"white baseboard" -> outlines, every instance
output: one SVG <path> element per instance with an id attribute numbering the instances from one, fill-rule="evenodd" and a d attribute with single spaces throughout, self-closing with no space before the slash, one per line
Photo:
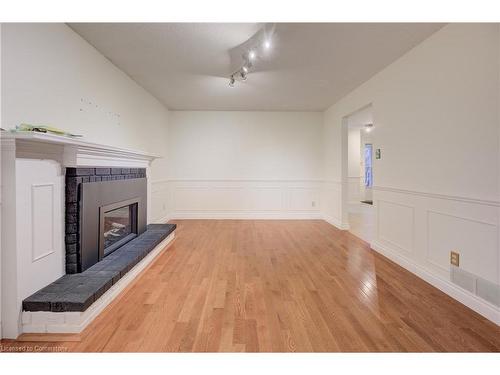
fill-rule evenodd
<path id="1" fill-rule="evenodd" d="M 178 212 L 172 213 L 169 217 L 169 219 L 176 219 L 180 220 L 185 219 L 202 219 L 225 220 L 319 220 L 323 218 L 319 211 L 317 212 L 269 212 L 267 211 L 261 212 L 229 211 L 194 211 L 190 212 Z"/>
<path id="2" fill-rule="evenodd" d="M 235 212 L 191 212 L 189 213 L 180 213 L 170 214 L 162 218 L 154 221 L 158 223 L 165 223 L 171 220 L 195 219 L 232 220 L 311 220 L 323 220 L 341 230 L 348 230 L 350 226 L 346 223 L 342 224 L 341 221 L 330 216 L 323 215 L 318 212 L 310 213 L 284 213 L 280 212 L 274 213 L 257 213 Z"/>
<path id="3" fill-rule="evenodd" d="M 152 223 L 161 224 L 168 223 L 168 221 L 172 220 L 172 216 L 169 214 L 166 215 L 158 219 L 153 220 Z"/>
<path id="4" fill-rule="evenodd" d="M 440 290 L 476 312 L 500 326 L 500 309 L 488 302 L 476 296 L 454 284 L 452 282 L 434 274 L 424 268 L 413 261 L 399 254 L 377 241 L 373 241 L 370 245 L 372 249 L 385 256 L 396 263 L 424 280 Z"/>
<path id="5" fill-rule="evenodd" d="M 323 220 L 341 230 L 349 230 L 349 224 L 347 223 L 342 223 L 341 220 L 338 219 L 327 215 L 323 215 L 322 218 Z"/>
<path id="6" fill-rule="evenodd" d="M 139 275 L 154 259 L 166 249 L 168 244 L 175 238 L 175 233 L 172 233 L 159 244 L 154 249 L 115 284 L 84 312 L 36 312 L 22 311 L 22 333 L 80 333 Z"/>

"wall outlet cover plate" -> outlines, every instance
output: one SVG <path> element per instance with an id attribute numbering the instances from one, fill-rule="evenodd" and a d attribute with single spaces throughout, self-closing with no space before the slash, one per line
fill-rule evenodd
<path id="1" fill-rule="evenodd" d="M 450 263 L 455 266 L 458 267 L 459 267 L 459 253 L 452 251 L 450 253 Z"/>

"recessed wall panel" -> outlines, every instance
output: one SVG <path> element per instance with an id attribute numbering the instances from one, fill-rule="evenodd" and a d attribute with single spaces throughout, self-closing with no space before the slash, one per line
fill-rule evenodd
<path id="1" fill-rule="evenodd" d="M 428 231 L 428 238 L 427 261 L 435 265 L 444 269 L 449 269 L 449 263 L 450 251 L 457 251 L 460 255 L 460 268 L 478 276 L 493 282 L 496 281 L 498 264 L 497 239 L 497 226 L 490 223 L 482 222 L 441 212 L 433 211 L 428 211 L 427 217 Z"/>
<path id="2" fill-rule="evenodd" d="M 387 242 L 400 251 L 408 253 L 413 252 L 414 224 L 414 208 L 409 206 L 394 202 L 379 200 L 378 203 L 378 238 L 383 241 Z"/>
<path id="3" fill-rule="evenodd" d="M 33 184 L 32 189 L 31 203 L 32 205 L 32 261 L 34 262 L 54 252 L 54 184 Z"/>

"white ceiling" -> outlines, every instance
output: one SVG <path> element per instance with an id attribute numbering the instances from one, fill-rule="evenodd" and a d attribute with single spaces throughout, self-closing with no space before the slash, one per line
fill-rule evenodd
<path id="1" fill-rule="evenodd" d="M 72 23 L 71 27 L 110 60 L 168 107 L 175 110 L 324 110 L 439 29 L 443 24 L 416 23 L 412 24 L 322 23 L 302 23 L 276 24 L 271 53 L 258 59 L 246 82 L 236 82 L 234 89 L 228 86 L 228 76 L 241 66 L 242 54 L 264 26 L 269 28 L 269 24 L 169 23 L 134 24 L 128 23 L 92 23 L 82 24 Z"/>

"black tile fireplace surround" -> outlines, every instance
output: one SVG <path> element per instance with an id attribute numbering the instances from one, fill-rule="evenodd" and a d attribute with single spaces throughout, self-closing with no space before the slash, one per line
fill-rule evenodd
<path id="1" fill-rule="evenodd" d="M 112 168 L 108 167 L 80 168 L 66 168 L 65 203 L 66 208 L 65 221 L 66 274 L 80 273 L 104 258 L 102 232 L 103 223 L 99 221 L 103 214 L 102 207 L 119 208 L 122 201 L 124 206 L 131 204 L 135 209 L 135 215 L 132 219 L 136 227 L 132 229 L 133 235 L 129 234 L 127 238 L 132 239 L 146 230 L 146 199 L 147 189 L 145 168 Z"/>

